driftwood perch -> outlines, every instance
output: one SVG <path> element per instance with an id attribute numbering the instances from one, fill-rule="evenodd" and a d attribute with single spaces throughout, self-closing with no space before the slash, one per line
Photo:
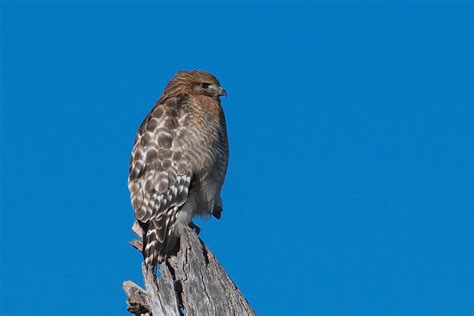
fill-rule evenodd
<path id="1" fill-rule="evenodd" d="M 142 271 L 146 290 L 130 281 L 125 281 L 123 287 L 128 297 L 128 312 L 137 315 L 203 315 L 255 315 L 254 311 L 212 253 L 203 242 L 189 227 L 183 225 L 180 229 L 180 248 L 176 255 L 170 257 L 159 265 L 160 274 L 158 278 L 150 266 L 142 264 Z M 130 244 L 141 252 L 142 244 L 141 240 L 135 240 Z M 132 229 L 137 235 L 141 237 L 141 230 L 136 222 Z"/>

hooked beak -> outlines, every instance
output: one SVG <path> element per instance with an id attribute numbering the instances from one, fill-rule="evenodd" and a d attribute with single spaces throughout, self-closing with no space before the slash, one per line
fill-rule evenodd
<path id="1" fill-rule="evenodd" d="M 226 90 L 221 87 L 219 87 L 218 94 L 218 96 L 225 96 L 226 98 L 227 94 Z"/>

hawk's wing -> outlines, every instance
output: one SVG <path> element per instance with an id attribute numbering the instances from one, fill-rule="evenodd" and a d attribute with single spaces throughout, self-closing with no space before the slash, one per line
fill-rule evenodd
<path id="1" fill-rule="evenodd" d="M 132 205 L 134 209 L 136 218 L 144 229 L 143 246 L 146 263 L 154 263 L 164 256 L 169 245 L 171 232 L 170 227 L 175 222 L 177 211 L 186 202 L 193 173 L 192 166 L 185 158 L 189 149 L 189 143 L 178 141 L 178 137 L 186 127 L 189 118 L 186 114 L 185 106 L 188 99 L 187 95 L 181 95 L 163 101 L 153 108 L 144 121 L 138 131 L 130 162 L 129 187 L 131 194 Z"/>

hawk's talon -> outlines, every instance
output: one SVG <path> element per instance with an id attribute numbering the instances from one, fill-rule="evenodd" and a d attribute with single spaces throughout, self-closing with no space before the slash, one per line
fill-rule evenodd
<path id="1" fill-rule="evenodd" d="M 195 231 L 196 235 L 200 235 L 199 234 L 201 230 L 200 227 L 193 222 L 192 221 L 189 225 L 189 227 L 193 229 Z"/>
<path id="2" fill-rule="evenodd" d="M 216 219 L 220 219 L 221 218 L 221 214 L 223 211 L 223 209 L 221 205 L 219 205 L 212 211 L 212 214 Z"/>

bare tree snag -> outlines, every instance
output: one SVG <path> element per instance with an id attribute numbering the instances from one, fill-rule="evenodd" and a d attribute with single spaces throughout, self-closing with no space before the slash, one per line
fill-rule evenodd
<path id="1" fill-rule="evenodd" d="M 128 312 L 137 315 L 168 315 L 172 316 L 191 315 L 255 315 L 254 311 L 212 253 L 203 242 L 189 227 L 184 226 L 180 228 L 180 246 L 176 256 L 172 256 L 159 265 L 160 274 L 158 278 L 151 267 L 142 264 L 142 271 L 144 278 L 145 290 L 130 281 L 125 281 L 123 287 L 128 297 Z M 138 250 L 142 250 L 142 241 L 134 240 L 130 244 Z M 137 235 L 141 237 L 141 228 L 135 223 L 132 229 Z"/>

